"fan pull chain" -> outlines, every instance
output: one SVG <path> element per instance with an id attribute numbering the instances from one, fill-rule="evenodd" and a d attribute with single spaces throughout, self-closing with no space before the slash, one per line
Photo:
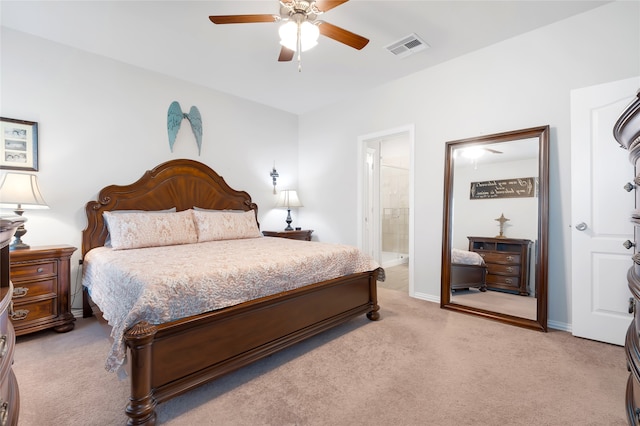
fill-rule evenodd
<path id="1" fill-rule="evenodd" d="M 301 22 L 302 21 L 298 20 L 297 25 L 297 45 L 298 67 L 298 71 L 301 72 L 301 50 L 302 52 L 301 45 Z"/>

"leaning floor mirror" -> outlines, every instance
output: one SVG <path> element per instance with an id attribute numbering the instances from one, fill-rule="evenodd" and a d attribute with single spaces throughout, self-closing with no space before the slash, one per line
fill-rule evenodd
<path id="1" fill-rule="evenodd" d="M 441 287 L 441 308 L 475 315 L 519 326 L 547 332 L 547 277 L 549 170 L 549 125 L 447 142 L 445 160 L 442 264 Z"/>

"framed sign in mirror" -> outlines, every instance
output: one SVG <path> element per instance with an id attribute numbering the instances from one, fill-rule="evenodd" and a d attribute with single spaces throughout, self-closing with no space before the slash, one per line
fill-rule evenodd
<path id="1" fill-rule="evenodd" d="M 447 142 L 445 158 L 441 299 L 442 308 L 476 315 L 532 329 L 547 331 L 547 271 L 549 188 L 549 125 Z"/>
<path id="2" fill-rule="evenodd" d="M 0 135 L 1 139 L 0 148 L 0 169 L 6 169 L 32 171 L 38 171 L 38 127 L 36 122 L 0 117 Z"/>

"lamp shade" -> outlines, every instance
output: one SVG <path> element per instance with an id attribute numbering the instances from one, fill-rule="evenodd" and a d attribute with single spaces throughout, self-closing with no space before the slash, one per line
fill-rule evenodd
<path id="1" fill-rule="evenodd" d="M 49 208 L 41 194 L 38 185 L 36 175 L 23 173 L 6 173 L 0 181 L 0 206 L 7 208 L 30 209 L 45 209 Z"/>
<path id="2" fill-rule="evenodd" d="M 283 207 L 289 209 L 293 207 L 303 207 L 303 205 L 300 201 L 297 194 L 296 190 L 282 190 L 276 203 L 276 207 Z"/>
<path id="3" fill-rule="evenodd" d="M 292 51 L 297 51 L 298 47 L 298 29 L 300 32 L 300 48 L 303 52 L 317 45 L 317 41 L 320 33 L 318 26 L 306 21 L 299 23 L 288 21 L 281 26 L 279 30 L 280 39 L 280 44 Z"/>

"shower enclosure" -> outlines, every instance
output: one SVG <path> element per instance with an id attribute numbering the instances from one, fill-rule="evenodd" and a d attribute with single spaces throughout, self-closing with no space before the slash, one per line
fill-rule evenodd
<path id="1" fill-rule="evenodd" d="M 382 250 L 381 257 L 383 267 L 394 266 L 409 262 L 409 169 L 400 165 L 387 164 L 383 156 L 380 172 L 381 214 L 382 236 Z"/>

